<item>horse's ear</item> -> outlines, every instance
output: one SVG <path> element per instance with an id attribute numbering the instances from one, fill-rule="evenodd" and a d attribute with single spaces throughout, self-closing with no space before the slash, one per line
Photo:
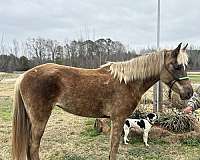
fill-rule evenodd
<path id="1" fill-rule="evenodd" d="M 184 46 L 182 50 L 184 50 L 185 51 L 188 45 L 188 42 L 185 46 L 185 48 Z"/>
<path id="2" fill-rule="evenodd" d="M 180 43 L 177 48 L 175 48 L 172 52 L 172 56 L 177 57 L 180 51 L 182 43 Z"/>

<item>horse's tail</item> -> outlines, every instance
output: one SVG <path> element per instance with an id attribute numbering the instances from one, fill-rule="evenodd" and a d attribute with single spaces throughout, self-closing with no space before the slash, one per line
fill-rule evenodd
<path id="1" fill-rule="evenodd" d="M 14 96 L 14 102 L 13 104 L 14 108 L 13 119 L 12 138 L 12 152 L 13 160 L 26 160 L 29 150 L 30 131 L 30 127 L 31 125 L 27 114 L 20 90 L 19 86 L 22 78 L 18 78 L 15 85 Z"/>

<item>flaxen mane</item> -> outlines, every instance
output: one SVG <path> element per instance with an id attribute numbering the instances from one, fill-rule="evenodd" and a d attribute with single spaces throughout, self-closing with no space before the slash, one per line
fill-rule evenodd
<path id="1" fill-rule="evenodd" d="M 188 64 L 188 55 L 186 51 L 187 50 L 181 50 L 180 52 L 182 53 L 178 54 L 177 60 L 178 64 L 182 64 L 184 67 L 184 71 L 185 69 Z"/>
<path id="2" fill-rule="evenodd" d="M 100 67 L 110 67 L 111 74 L 116 78 L 120 80 L 120 83 L 123 79 L 125 83 L 128 83 L 130 81 L 134 80 L 138 80 L 138 79 L 142 80 L 145 78 L 146 78 L 150 77 L 159 73 L 162 66 L 162 65 L 159 64 L 163 64 L 163 60 L 164 52 L 159 52 L 155 53 L 149 54 L 146 55 L 131 59 L 131 60 L 123 62 L 110 62 Z"/>
<path id="3" fill-rule="evenodd" d="M 152 53 L 132 59 L 127 61 L 121 62 L 108 62 L 108 63 L 101 66 L 102 68 L 105 67 L 109 67 L 111 73 L 114 77 L 115 78 L 119 79 L 120 82 L 122 82 L 122 79 L 126 84 L 130 81 L 135 80 L 143 80 L 149 77 L 159 74 L 162 68 L 164 60 L 164 51 L 159 51 L 161 52 Z M 177 58 L 178 65 L 179 64 L 184 64 L 184 69 L 188 62 L 188 57 L 187 53 L 182 51 L 182 54 L 179 54 Z"/>

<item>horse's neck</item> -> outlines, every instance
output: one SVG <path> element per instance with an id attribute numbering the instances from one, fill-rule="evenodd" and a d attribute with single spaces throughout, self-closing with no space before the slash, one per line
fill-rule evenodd
<path id="1" fill-rule="evenodd" d="M 142 80 L 137 80 L 138 84 L 140 90 L 144 92 L 143 93 L 145 92 L 151 87 L 158 81 L 160 80 L 160 73 L 163 66 L 162 67 L 163 62 L 163 59 L 161 59 L 160 60 L 160 55 L 156 55 L 159 56 L 159 58 L 155 57 L 157 60 L 158 61 L 153 60 L 149 61 L 148 65 L 145 65 L 145 68 L 143 69 L 146 74 L 146 78 L 145 79 L 145 75 Z M 151 58 L 150 56 L 149 58 Z"/>
<path id="2" fill-rule="evenodd" d="M 143 85 L 141 87 L 142 90 L 143 88 L 144 92 L 145 92 L 157 82 L 158 82 L 160 78 L 159 74 L 158 76 L 154 76 L 150 78 L 143 80 L 142 84 L 143 83 Z"/>
<path id="3" fill-rule="evenodd" d="M 141 80 L 136 80 L 136 81 L 129 84 L 132 88 L 134 90 L 138 90 L 138 94 L 139 93 L 142 95 L 151 87 L 157 82 L 159 81 L 160 77 L 159 75 L 154 75 L 156 76 L 149 77 L 145 79 Z"/>

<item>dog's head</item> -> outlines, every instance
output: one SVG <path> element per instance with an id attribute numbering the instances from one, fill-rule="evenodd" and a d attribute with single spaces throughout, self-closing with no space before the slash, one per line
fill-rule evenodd
<path id="1" fill-rule="evenodd" d="M 147 118 L 146 118 L 151 124 L 155 124 L 154 123 L 158 118 L 158 116 L 154 113 L 149 113 L 148 115 L 147 113 Z"/>

